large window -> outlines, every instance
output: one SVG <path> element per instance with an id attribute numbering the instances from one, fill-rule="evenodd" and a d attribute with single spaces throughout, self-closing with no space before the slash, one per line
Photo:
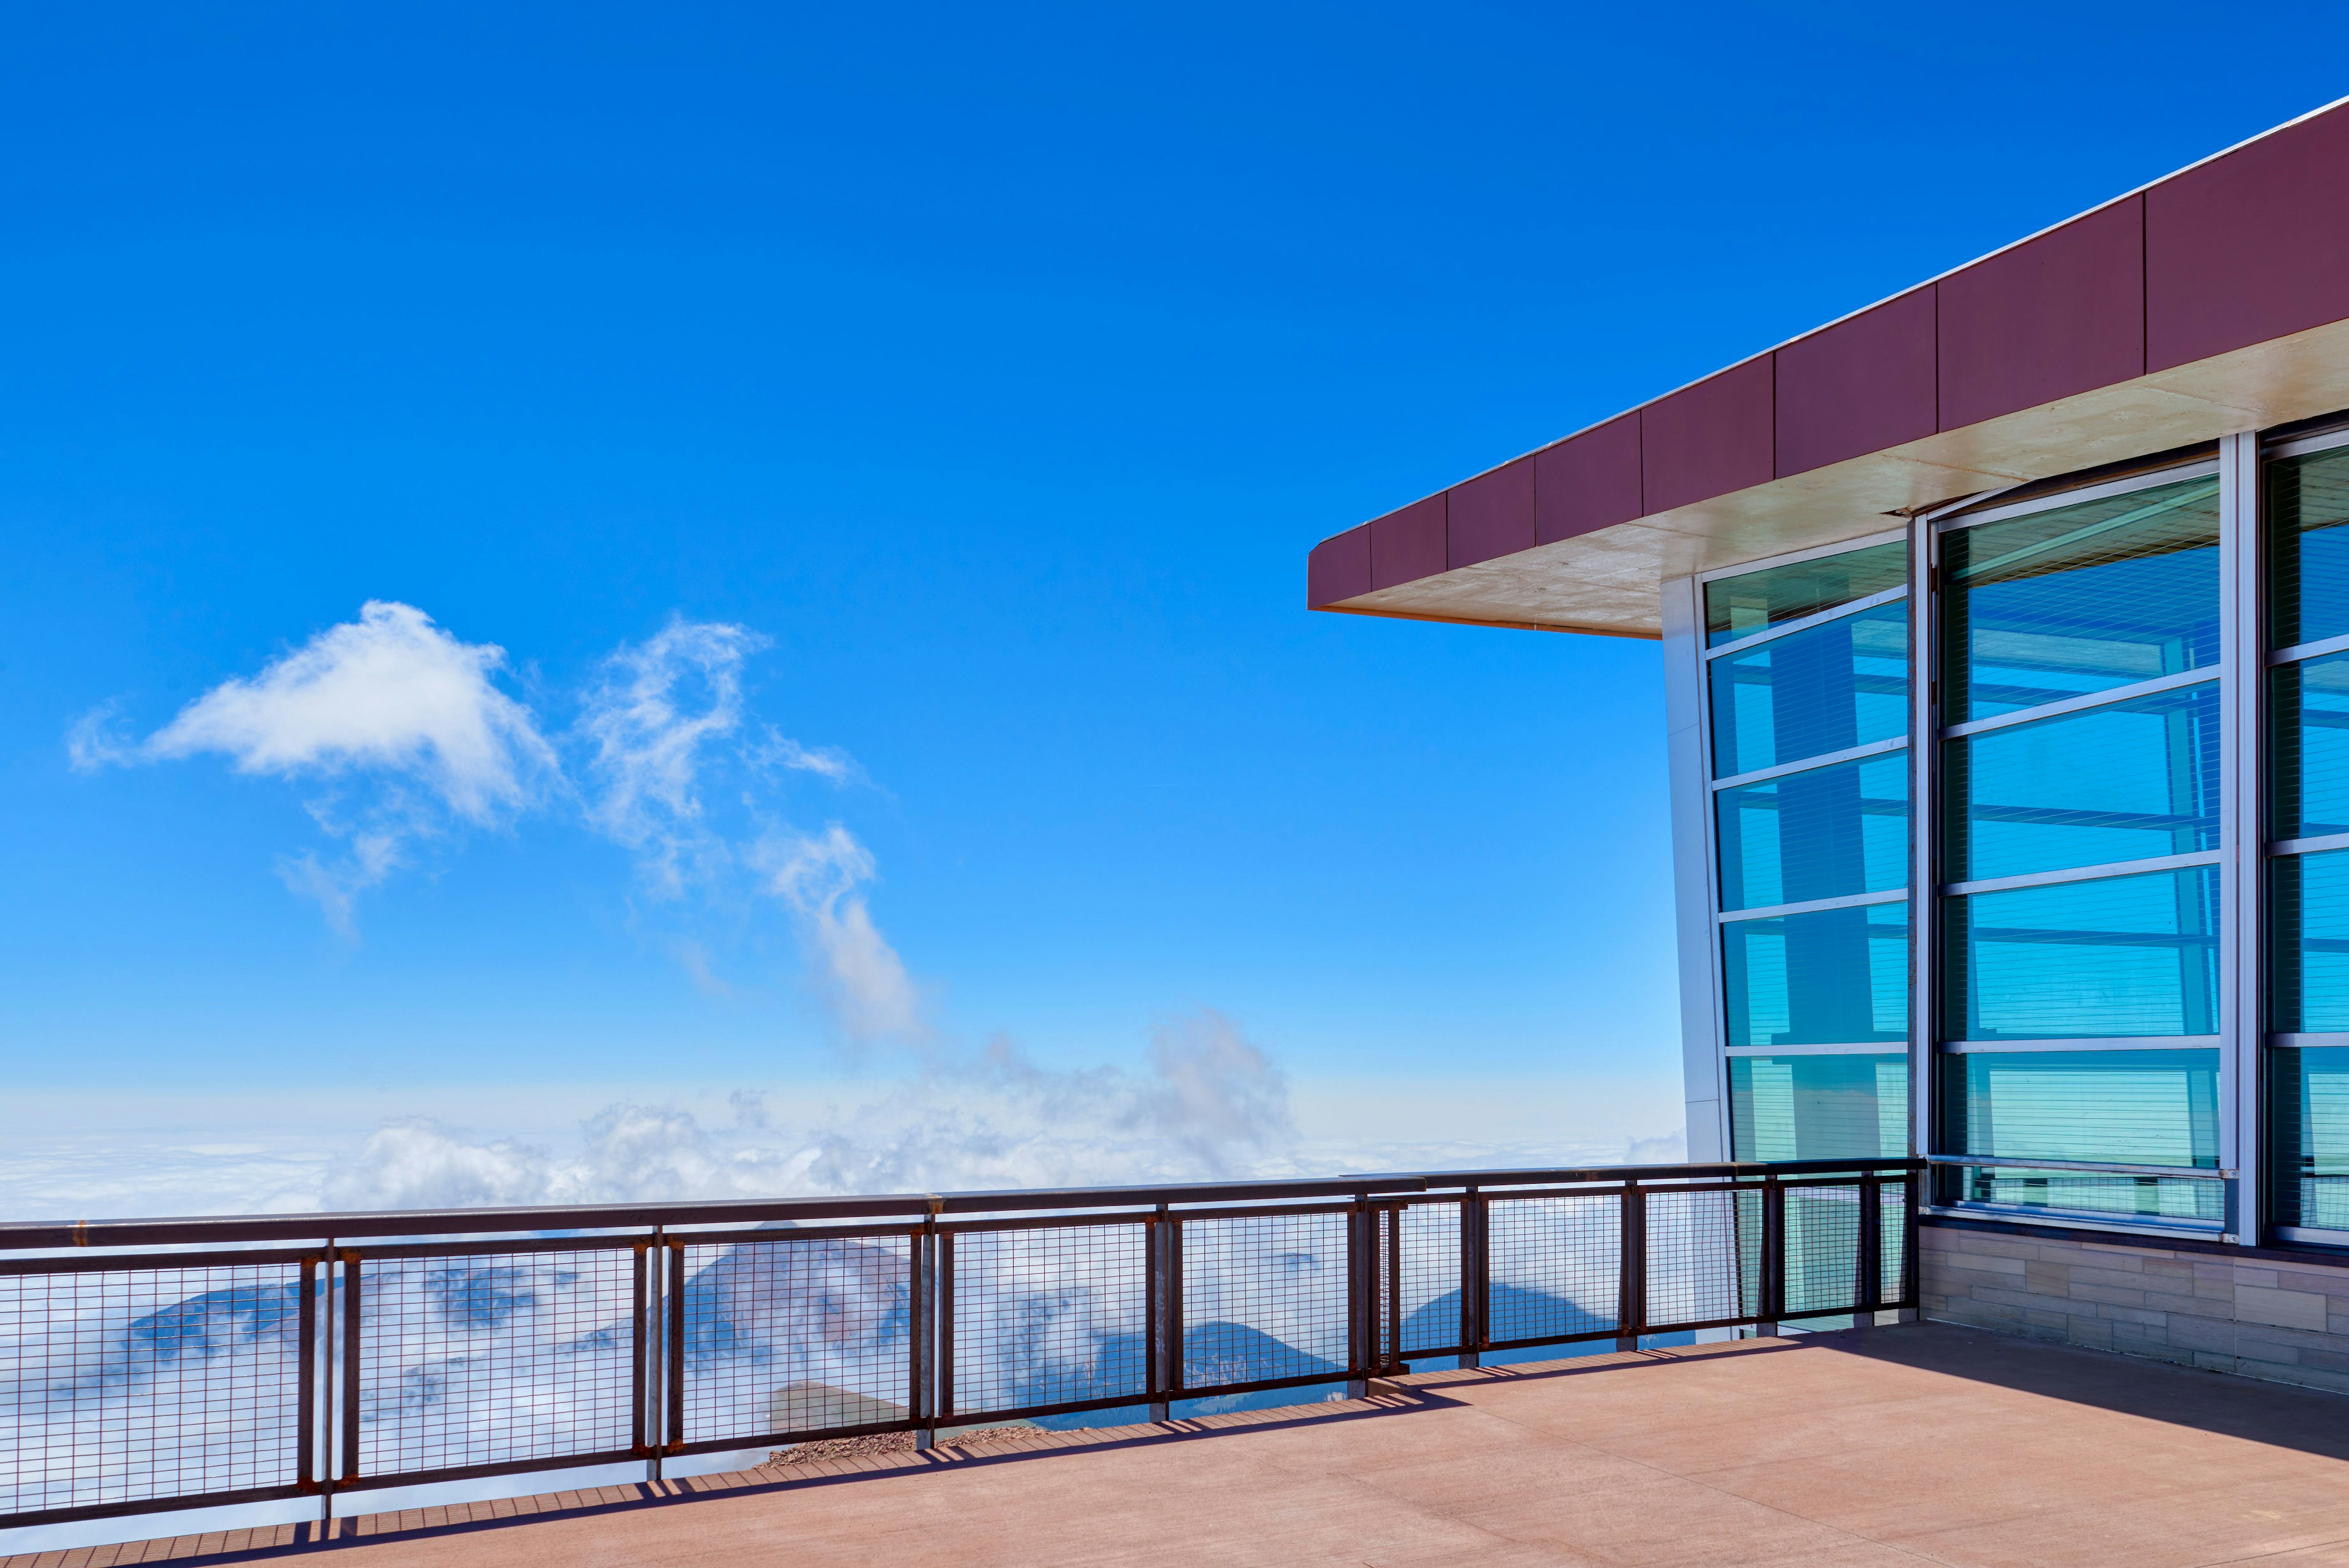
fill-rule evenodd
<path id="1" fill-rule="evenodd" d="M 1704 586 L 1716 909 L 1729 1064 L 1732 1155 L 1740 1158 L 1881 1158 L 1908 1152 L 1909 1111 L 1907 1056 L 1911 951 L 1908 897 L 1910 855 L 1908 543 L 1901 537 L 1716 578 Z"/>
<path id="2" fill-rule="evenodd" d="M 2220 1168 L 2222 698 L 2220 483 L 2214 472 L 2188 471 L 1951 521 L 1940 535 L 1940 754 L 1938 1135 L 1943 1154 L 1982 1157 L 1945 1173 L 1942 1200 L 2217 1229 L 2227 1219 Z"/>
<path id="3" fill-rule="evenodd" d="M 2268 864 L 2267 1000 L 2267 1163 L 2272 1219 L 2288 1232 L 2338 1244 L 2349 1241 L 2349 448 L 2336 446 L 2271 460 L 2263 473 L 2270 573 L 2268 608 L 2270 637 L 2267 839 L 2277 852 Z"/>

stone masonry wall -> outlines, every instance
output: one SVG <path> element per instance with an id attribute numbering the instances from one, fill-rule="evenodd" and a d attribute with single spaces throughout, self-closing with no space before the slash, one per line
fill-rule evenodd
<path id="1" fill-rule="evenodd" d="M 1928 1224 L 1920 1230 L 1922 1315 L 1996 1331 L 2160 1359 L 2202 1368 L 2349 1392 L 2349 1268 L 2265 1257 L 2239 1261 L 2205 1252 L 2168 1251 L 2158 1240 L 2128 1244 L 1978 1231 Z"/>

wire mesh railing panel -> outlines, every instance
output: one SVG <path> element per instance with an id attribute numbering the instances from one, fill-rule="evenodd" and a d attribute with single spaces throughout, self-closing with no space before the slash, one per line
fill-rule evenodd
<path id="1" fill-rule="evenodd" d="M 1897 1305 L 1908 1294 L 1908 1219 L 1909 1184 L 1905 1181 L 1886 1181 L 1881 1184 L 1878 1218 L 1880 1251 L 1878 1306 Z"/>
<path id="2" fill-rule="evenodd" d="M 957 1232 L 952 1240 L 951 1413 L 999 1411 L 1126 1397 L 1139 1400 L 1149 1394 L 1149 1226 L 1142 1222 Z"/>
<path id="3" fill-rule="evenodd" d="M 299 1262 L 14 1274 L 0 1281 L 0 1517 L 292 1487 L 300 1478 L 302 1266 Z"/>
<path id="4" fill-rule="evenodd" d="M 1730 1190 L 1649 1189 L 1646 1195 L 1646 1318 L 1650 1329 L 1754 1317 L 1760 1312 L 1763 1201 L 1758 1188 Z"/>
<path id="5" fill-rule="evenodd" d="M 1183 1323 L 1182 1386 L 1196 1393 L 1223 1386 L 1309 1376 L 1343 1377 L 1349 1362 L 1350 1262 L 1345 1213 L 1303 1213 L 1182 1221 L 1180 1233 Z"/>
<path id="6" fill-rule="evenodd" d="M 1854 1311 L 1861 1309 L 1860 1191 L 1857 1186 L 1789 1187 L 1785 1191 L 1785 1270 L 1783 1310 L 1789 1314 L 1815 1312 Z"/>
<path id="7" fill-rule="evenodd" d="M 1495 1344 L 1563 1338 L 1613 1330 L 1620 1324 L 1621 1200 L 1619 1193 L 1604 1193 L 1524 1199 L 1494 1198 L 1487 1208 L 1485 1337 Z"/>
<path id="8" fill-rule="evenodd" d="M 683 1423 L 671 1439 L 686 1443 L 796 1434 L 909 1420 L 913 1367 L 912 1239 L 900 1233 L 856 1239 L 832 1238 L 685 1246 L 685 1292 L 673 1307 L 681 1340 Z"/>
<path id="9" fill-rule="evenodd" d="M 1400 1211 L 1396 1232 L 1398 1256 L 1392 1264 L 1399 1272 L 1395 1345 L 1401 1355 L 1458 1347 L 1462 1342 L 1461 1280 L 1462 1207 L 1461 1203 L 1416 1203 Z"/>
<path id="10" fill-rule="evenodd" d="M 357 1263 L 362 1318 L 357 1339 L 357 1450 L 343 1457 L 349 1474 L 374 1479 L 627 1451 L 633 1441 L 637 1337 L 634 1304 L 638 1254 L 630 1247 L 366 1259 Z"/>

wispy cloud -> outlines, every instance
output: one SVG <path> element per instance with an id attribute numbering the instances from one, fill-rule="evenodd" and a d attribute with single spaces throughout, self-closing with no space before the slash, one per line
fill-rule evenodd
<path id="1" fill-rule="evenodd" d="M 585 767 L 595 787 L 586 808 L 591 824 L 612 839 L 639 853 L 641 868 L 657 894 L 679 896 L 694 868 L 727 856 L 725 841 L 705 825 L 699 782 L 711 749 L 742 729 L 741 672 L 744 661 L 767 640 L 740 625 L 676 619 L 643 644 L 623 645 L 608 656 L 585 702 L 576 729 L 592 750 Z"/>
<path id="2" fill-rule="evenodd" d="M 750 862 L 762 873 L 765 888 L 792 910 L 820 988 L 827 994 L 850 1037 L 861 1043 L 890 1037 L 914 1039 L 924 1034 L 917 993 L 900 957 L 874 924 L 863 888 L 877 876 L 874 857 L 857 838 L 836 821 L 818 836 L 771 836 L 753 847 Z"/>

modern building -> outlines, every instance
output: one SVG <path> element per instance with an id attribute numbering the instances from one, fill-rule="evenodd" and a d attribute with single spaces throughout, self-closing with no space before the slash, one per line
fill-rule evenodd
<path id="1" fill-rule="evenodd" d="M 2348 1272 L 2349 1168 L 2349 107 L 2334 106 L 1315 546 L 1309 603 L 1321 610 L 1661 640 L 1665 659 L 1691 1158 L 1758 1159 L 1920 1154 L 1935 1161 L 1925 1260 L 1929 1312 L 2349 1388 Z M 2163 1304 L 2102 1313 L 2081 1278 L 2101 1269 L 2187 1280 Z"/>

